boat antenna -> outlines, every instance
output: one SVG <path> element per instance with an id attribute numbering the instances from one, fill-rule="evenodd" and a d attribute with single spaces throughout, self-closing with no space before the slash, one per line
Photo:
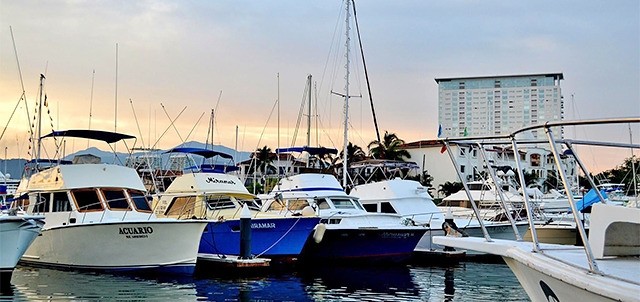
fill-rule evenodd
<path id="1" fill-rule="evenodd" d="M 368 92 L 370 103 L 373 118 L 374 126 L 376 131 L 377 141 L 380 143 L 381 139 L 378 127 L 376 115 L 372 98 L 372 94 L 366 65 L 364 53 L 360 34 L 359 25 L 356 12 L 355 0 L 352 0 L 353 6 L 353 12 L 357 35 L 362 59 L 365 76 Z"/>
<path id="2" fill-rule="evenodd" d="M 96 69 L 93 69 L 92 76 L 91 88 L 90 99 L 90 107 L 89 116 L 88 129 L 91 130 L 92 111 L 92 107 L 94 88 L 95 70 Z M 87 139 L 87 149 L 89 146 L 89 139 Z"/>
<path id="3" fill-rule="evenodd" d="M 118 102 L 118 43 L 116 43 L 115 52 L 115 83 L 114 104 L 115 102 L 114 111 L 114 132 L 117 132 L 117 124 Z M 114 154 L 116 153 L 117 147 L 117 142 L 113 144 Z"/>

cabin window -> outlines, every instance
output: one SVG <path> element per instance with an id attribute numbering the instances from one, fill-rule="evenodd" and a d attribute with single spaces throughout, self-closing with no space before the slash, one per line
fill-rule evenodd
<path id="1" fill-rule="evenodd" d="M 321 210 L 326 209 L 330 209 L 331 207 L 328 202 L 324 199 L 316 199 L 316 203 L 319 209 Z"/>
<path id="2" fill-rule="evenodd" d="M 49 212 L 50 206 L 50 193 L 37 193 L 36 196 L 36 203 L 35 203 L 33 212 L 36 213 L 44 213 Z"/>
<path id="3" fill-rule="evenodd" d="M 101 189 L 102 192 L 105 198 L 108 208 L 112 210 L 131 210 L 131 208 L 124 193 L 124 190 L 120 189 Z"/>
<path id="4" fill-rule="evenodd" d="M 540 158 L 541 158 L 540 154 L 531 154 L 530 157 L 530 162 L 531 166 L 535 167 L 540 166 Z"/>
<path id="5" fill-rule="evenodd" d="M 491 190 L 491 187 L 485 184 L 479 183 L 470 183 L 468 184 L 467 185 L 469 190 L 481 191 L 486 191 Z"/>
<path id="6" fill-rule="evenodd" d="M 54 193 L 53 194 L 53 199 L 52 212 L 68 212 L 72 210 L 71 207 L 68 196 L 67 192 L 56 192 Z"/>
<path id="7" fill-rule="evenodd" d="M 355 208 L 354 204 L 352 203 L 351 199 L 332 198 L 332 200 L 336 208 L 341 209 L 350 209 Z"/>
<path id="8" fill-rule="evenodd" d="M 309 205 L 306 199 L 296 199 L 294 200 L 290 200 L 288 203 L 288 209 L 292 211 L 302 210 L 303 209 L 307 206 Z"/>
<path id="9" fill-rule="evenodd" d="M 397 214 L 397 212 L 389 202 L 382 202 L 381 205 L 381 213 L 390 213 Z"/>
<path id="10" fill-rule="evenodd" d="M 82 212 L 85 211 L 91 211 L 102 210 L 103 208 L 98 195 L 97 191 L 93 189 L 84 189 L 82 190 L 74 190 L 71 192 L 77 206 L 78 210 Z"/>
<path id="11" fill-rule="evenodd" d="M 364 204 L 364 209 L 368 212 L 376 213 L 377 211 L 377 204 Z"/>
<path id="12" fill-rule="evenodd" d="M 214 210 L 224 209 L 229 208 L 235 208 L 235 205 L 229 196 L 207 196 L 205 201 L 209 209 Z"/>
<path id="13" fill-rule="evenodd" d="M 250 209 L 258 211 L 260 210 L 260 206 L 257 200 L 253 199 L 237 198 L 235 199 L 241 204 L 242 204 L 246 203 L 249 208 Z"/>
<path id="14" fill-rule="evenodd" d="M 11 205 L 11 208 L 18 208 L 23 210 L 27 210 L 29 206 L 30 202 L 29 198 L 27 197 L 14 200 Z"/>
<path id="15" fill-rule="evenodd" d="M 189 216 L 194 215 L 195 209 L 195 204 L 196 196 L 182 196 L 180 197 L 175 197 L 168 208 L 165 213 L 166 216 L 177 216 L 182 215 Z"/>
<path id="16" fill-rule="evenodd" d="M 144 192 L 136 190 L 128 190 L 129 196 L 130 196 L 133 203 L 138 211 L 145 212 L 152 212 L 152 210 L 150 206 L 150 203 L 147 197 L 144 193 Z"/>
<path id="17" fill-rule="evenodd" d="M 285 207 L 282 203 L 282 202 L 278 200 L 274 200 L 269 206 L 268 210 L 273 211 L 279 211 L 284 209 Z"/>

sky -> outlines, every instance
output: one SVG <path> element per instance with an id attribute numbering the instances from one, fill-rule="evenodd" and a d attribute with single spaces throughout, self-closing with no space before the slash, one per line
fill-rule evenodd
<path id="1" fill-rule="evenodd" d="M 138 137 L 137 147 L 170 148 L 186 140 L 207 141 L 211 109 L 215 109 L 213 142 L 248 152 L 265 145 L 272 148 L 306 144 L 306 123 L 303 118 L 294 143 L 293 138 L 304 94 L 307 75 L 312 74 L 317 111 L 313 113 L 312 145 L 343 148 L 343 99 L 330 91 L 345 93 L 344 3 L 338 0 L 308 1 L 94 1 L 72 0 L 64 1 L 0 0 L 0 125 L 5 132 L 0 144 L 10 157 L 29 157 L 28 129 L 38 97 L 39 74 L 44 74 L 49 113 L 43 117 L 43 133 L 56 129 L 94 129 L 123 132 Z M 437 78 L 562 72 L 566 119 L 579 119 L 640 116 L 640 3 L 636 0 L 606 1 L 402 1 L 358 0 L 355 5 L 380 132 L 393 132 L 407 142 L 437 138 Z M 352 35 L 350 90 L 350 104 L 349 140 L 364 148 L 375 136 L 361 58 Z M 629 130 L 622 126 L 610 131 L 575 130 L 575 138 L 604 139 L 629 142 Z M 611 168 L 630 155 L 602 149 L 590 157 L 607 159 L 598 169 Z M 67 154 L 87 147 L 84 143 L 65 147 Z M 634 125 L 632 135 L 637 144 L 640 130 Z M 23 81 L 27 102 L 20 102 Z"/>

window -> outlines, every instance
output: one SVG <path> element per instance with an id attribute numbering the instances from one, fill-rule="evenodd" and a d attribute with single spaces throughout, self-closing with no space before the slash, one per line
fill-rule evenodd
<path id="1" fill-rule="evenodd" d="M 376 213 L 377 211 L 377 204 L 363 204 L 364 207 L 367 212 Z"/>
<path id="2" fill-rule="evenodd" d="M 229 196 L 207 196 L 205 202 L 207 204 L 208 208 L 212 210 L 216 210 L 230 208 L 235 208 L 235 205 Z"/>
<path id="3" fill-rule="evenodd" d="M 67 212 L 72 210 L 71 207 L 68 196 L 67 192 L 55 192 L 54 194 L 53 192 L 53 197 L 52 212 Z"/>
<path id="4" fill-rule="evenodd" d="M 120 189 L 101 189 L 102 192 L 105 198 L 108 208 L 112 210 L 131 210 L 131 208 L 124 193 L 124 190 Z"/>
<path id="5" fill-rule="evenodd" d="M 306 199 L 295 199 L 295 200 L 291 200 L 288 202 L 288 206 L 289 210 L 294 211 L 301 210 L 305 208 L 305 207 L 309 205 Z"/>
<path id="6" fill-rule="evenodd" d="M 180 197 L 175 197 L 168 208 L 165 212 L 165 216 L 176 216 L 181 215 L 190 216 L 194 214 L 195 210 L 195 204 L 196 196 L 182 196 Z"/>
<path id="7" fill-rule="evenodd" d="M 381 213 L 390 213 L 397 214 L 397 212 L 389 202 L 383 202 L 379 205 L 381 205 Z"/>
<path id="8" fill-rule="evenodd" d="M 152 211 L 148 197 L 144 194 L 144 192 L 136 190 L 128 190 L 129 195 L 134 205 L 138 211 L 147 212 L 152 212 Z"/>
<path id="9" fill-rule="evenodd" d="M 332 200 L 336 208 L 341 209 L 351 209 L 355 208 L 351 200 L 352 199 L 344 198 L 333 198 L 330 200 Z"/>
<path id="10" fill-rule="evenodd" d="M 460 172 L 463 173 L 465 172 L 465 167 L 466 166 L 462 165 L 460 167 Z"/>
<path id="11" fill-rule="evenodd" d="M 320 210 L 326 209 L 330 209 L 331 208 L 329 204 L 324 198 L 319 198 L 321 199 L 316 199 L 316 204 Z"/>
<path id="12" fill-rule="evenodd" d="M 459 89 L 465 89 L 465 82 L 459 82 Z"/>
<path id="13" fill-rule="evenodd" d="M 77 206 L 78 211 L 82 212 L 87 211 L 98 211 L 103 209 L 103 206 L 99 198 L 98 192 L 94 189 L 80 189 L 71 191 L 72 196 Z"/>
<path id="14" fill-rule="evenodd" d="M 540 166 L 540 154 L 531 154 L 530 158 L 530 162 L 531 166 L 537 167 Z"/>
<path id="15" fill-rule="evenodd" d="M 254 199 L 244 198 L 236 198 L 236 199 L 240 204 L 244 204 L 246 203 L 249 208 L 250 209 L 258 211 L 260 210 L 260 206 L 258 201 Z"/>
<path id="16" fill-rule="evenodd" d="M 495 80 L 494 83 L 494 88 L 500 88 L 501 86 L 501 82 L 499 80 Z"/>
<path id="17" fill-rule="evenodd" d="M 49 212 L 50 204 L 50 193 L 37 193 L 36 196 L 36 201 L 33 213 L 44 213 Z"/>

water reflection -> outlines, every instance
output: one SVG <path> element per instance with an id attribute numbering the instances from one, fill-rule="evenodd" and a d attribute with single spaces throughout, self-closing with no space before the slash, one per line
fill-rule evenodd
<path id="1" fill-rule="evenodd" d="M 160 300 L 183 301 L 414 301 L 476 301 L 480 300 L 517 301 L 529 300 L 509 269 L 503 264 L 460 263 L 454 266 L 436 267 L 420 266 L 350 267 L 310 267 L 286 271 L 274 271 L 252 276 L 228 276 L 210 271 L 200 272 L 195 277 L 133 276 L 58 270 L 18 266 L 14 274 L 11 287 L 0 296 L 0 301 L 57 300 L 135 300 L 156 301 Z"/>

